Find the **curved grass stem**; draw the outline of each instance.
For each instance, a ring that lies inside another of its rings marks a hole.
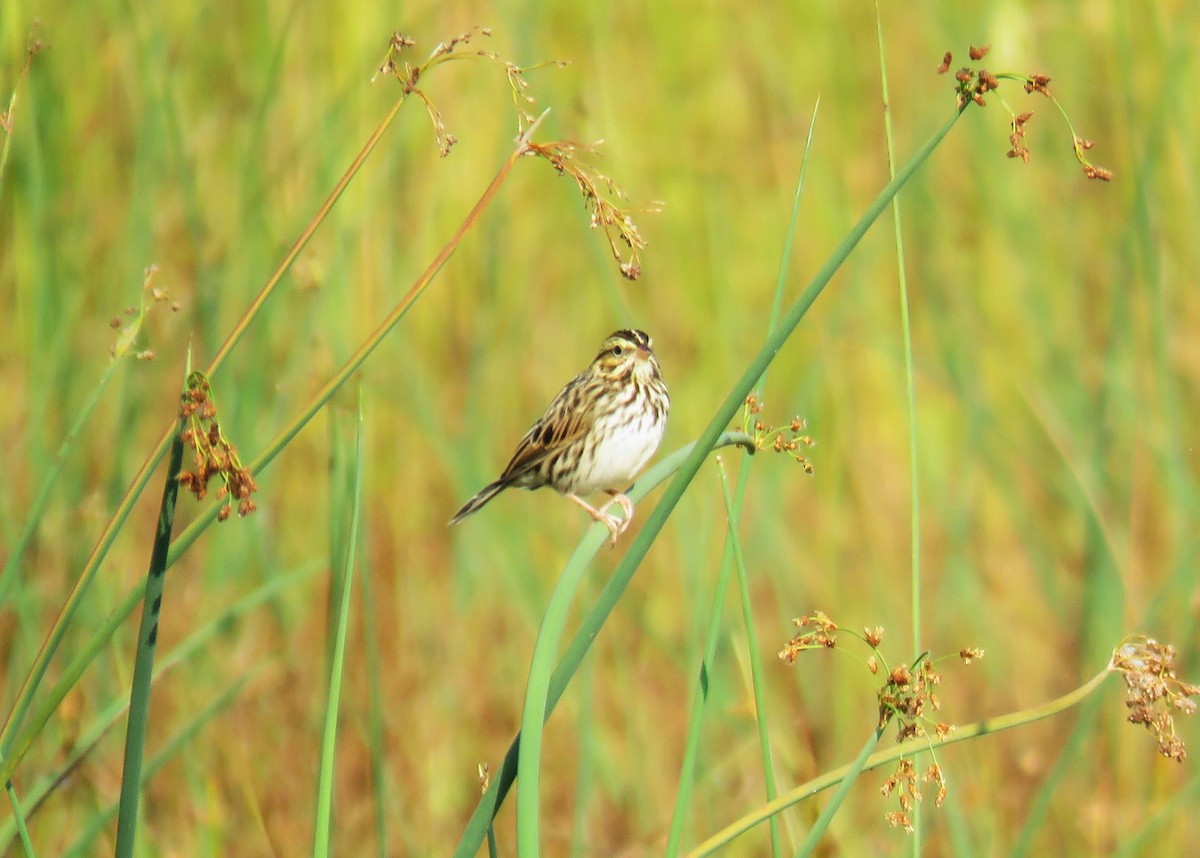
[[[558,648],[575,593],[596,552],[606,543],[610,532],[603,524],[593,523],[564,568],[552,593],[535,643],[527,686],[521,731],[510,750],[501,771],[479,806],[483,807],[489,794],[494,794],[497,808],[518,770],[526,773],[519,783],[517,833],[519,856],[536,856],[539,851],[539,779],[542,726],[552,711],[566,684],[565,680],[555,687],[564,663],[556,664]],[[673,475],[678,467],[695,453],[695,445],[689,445],[661,460],[641,477],[627,495],[636,505],[653,489]],[[598,618],[597,629],[612,611],[620,594],[606,586],[588,618]],[[755,448],[752,437],[739,432],[728,432],[719,437],[709,449],[739,444],[753,454]],[[477,807],[475,819],[482,823],[486,820]],[[581,651],[572,663],[572,671],[582,657]],[[464,843],[460,843],[457,855],[462,855]]]
[[[119,858],[133,856],[142,780],[142,767],[148,721],[154,657],[157,646],[159,620],[163,597],[168,554],[180,484],[178,479],[182,466],[184,445],[182,421],[176,421],[175,434],[170,447],[170,456],[146,581],[130,696],[119,807],[115,855]]]
[[[174,423],[140,469],[97,542],[49,632],[19,692],[0,733],[0,782],[8,780],[31,742],[17,740],[24,717],[58,647],[86,591],[169,444]],[[253,474],[265,468],[367,358],[423,292],[494,198],[518,159],[527,153],[530,138],[541,120],[541,116],[521,135],[512,153],[451,238],[394,309],[309,404],[248,467]],[[374,133],[243,317],[233,330],[205,373],[208,377],[221,365],[286,271],[386,130],[403,102],[401,98]],[[168,569],[216,518],[220,504],[213,504],[172,542],[167,563]],[[124,602],[122,620],[137,602]]]
[[[705,460],[762,375],[834,275],[900,189],[931,156],[971,102],[956,110],[878,195],[780,321],[727,396],[692,449],[607,584],[593,612],[586,617],[547,685],[527,690],[524,723],[538,726],[570,681],[618,598],[627,586],[655,538]],[[460,840],[455,855],[464,858],[475,855],[482,844],[490,822],[516,776],[517,753],[524,740],[520,734],[511,745],[502,768],[478,804]],[[527,804],[537,808],[536,774],[526,774],[535,784],[526,788]],[[536,825],[528,824],[524,836],[536,838]],[[538,760],[537,752],[526,757],[532,764]]]
[[[707,839],[688,854],[688,858],[699,858],[713,854],[745,832],[786,808],[839,784],[855,771],[857,761],[828,772],[794,788],[775,800],[736,820]],[[1060,713],[1078,704],[1099,688],[1112,671],[1107,666],[1083,685],[1065,695],[1036,707],[958,727],[939,743],[939,747],[1022,726]],[[895,762],[903,757],[924,753],[924,750],[911,745],[903,744],[869,755],[857,769],[864,772]]]

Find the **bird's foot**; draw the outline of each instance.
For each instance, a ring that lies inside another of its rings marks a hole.
[[[568,496],[586,511],[596,521],[606,526],[610,532],[609,546],[615,547],[618,538],[629,526],[633,513],[633,504],[624,494],[615,490],[605,490],[613,497],[598,510],[574,494]],[[613,503],[617,503],[624,513],[624,518],[619,518],[608,513],[608,509]]]

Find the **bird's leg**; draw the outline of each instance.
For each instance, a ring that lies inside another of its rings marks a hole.
[[[620,529],[622,533],[628,526],[633,517],[634,507],[632,501],[622,492],[615,489],[606,489],[606,493],[610,495],[611,499],[602,506],[599,511],[606,514],[607,509],[614,503],[617,503],[621,508],[624,514],[624,519],[621,524]]]
[[[605,492],[611,496],[610,500],[600,507],[598,512],[614,522],[617,528],[612,539],[614,546],[616,538],[625,532],[632,520],[634,509],[633,503],[624,493],[614,489],[606,489]],[[624,514],[623,518],[618,520],[606,511],[614,502],[620,506]]]
[[[573,494],[567,494],[568,497],[586,511],[596,521],[605,525],[610,530],[610,544],[615,546],[618,537],[623,531],[628,521],[619,521],[604,512],[608,504],[598,510],[579,497]]]

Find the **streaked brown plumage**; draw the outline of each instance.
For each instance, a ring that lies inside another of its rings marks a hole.
[[[633,504],[622,491],[654,452],[661,440],[669,409],[669,395],[649,336],[640,330],[624,329],[607,337],[590,367],[567,384],[552,401],[544,414],[524,436],[502,474],[468,501],[449,522],[453,525],[470,515],[506,488],[536,489],[548,485],[567,496],[610,529],[612,543],[626,529],[633,514]],[[605,490],[612,498],[597,510],[581,496]],[[625,513],[623,520],[607,514],[607,508],[616,502]]]

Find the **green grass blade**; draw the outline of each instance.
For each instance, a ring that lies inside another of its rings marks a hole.
[[[729,492],[723,465],[721,471],[723,495],[729,520],[729,539],[734,554],[747,642],[748,657],[765,788],[765,796],[768,802],[773,801],[778,794],[765,700],[766,680],[755,628],[748,575],[739,535],[740,508],[735,506]],[[782,841],[778,820],[774,816],[768,821],[772,856],[782,856]]]
[[[364,554],[359,592],[361,600],[360,609],[362,613],[368,699],[367,728],[370,757],[376,843],[376,855],[380,858],[387,857],[389,803],[387,799],[386,768],[387,759],[384,738],[383,699],[380,659],[380,636],[375,614],[377,603],[373,590],[374,584],[368,555]]]
[[[34,696],[66,631],[103,561],[158,464],[167,451],[173,429],[169,427],[130,484],[88,558],[18,693],[13,707],[0,730],[0,758],[6,778],[20,760],[10,752]],[[316,213],[228,335],[206,370],[206,375],[213,376],[241,340],[297,257],[373,151],[407,99],[405,92],[381,121]],[[389,317],[349,361],[355,367],[359,366],[420,295],[491,200],[520,155],[514,152],[455,234]],[[333,380],[317,397],[317,401],[284,435],[273,452],[265,458],[269,461],[294,436],[349,375],[348,371]],[[181,534],[169,559],[168,566],[216,518],[217,506],[212,506],[206,515]]]
[[[108,550],[130,515],[137,499],[167,449],[163,447],[148,459],[133,481],[129,490],[98,540],[97,550],[80,576],[59,613],[18,693],[0,734],[0,780],[9,779],[32,740],[32,733],[21,729],[36,691],[40,686],[50,662]],[[60,697],[56,700],[45,700],[38,710],[45,718],[40,721],[39,730],[60,701]],[[123,603],[124,613],[117,621],[124,622],[142,594],[138,592],[137,598]],[[64,695],[69,688],[61,680],[55,686]],[[18,735],[25,735],[27,742],[18,741]]]
[[[914,376],[913,343],[902,225],[900,194],[891,200],[893,235],[896,252],[898,298],[904,366],[908,440],[910,512],[910,608],[913,659],[917,659],[924,650],[922,642],[922,595],[919,487],[919,456],[918,417]],[[894,177],[896,167],[895,146],[883,24],[878,0],[873,5],[879,66],[880,92],[889,176]],[[912,820],[915,830],[912,840],[912,854],[920,855],[922,842],[921,807],[918,802],[913,809]]]
[[[554,657],[569,603],[591,559],[605,542],[608,532],[601,524],[593,524],[579,544],[560,575],[546,611],[531,661],[530,684],[546,682],[546,661]],[[477,806],[455,852],[461,858],[475,855],[486,835],[490,840],[491,821],[516,778],[519,754],[524,744],[536,744],[535,750],[525,763],[535,771],[540,755],[541,724],[529,731],[529,742],[522,742],[520,732],[511,745],[498,772],[494,773],[490,784]],[[661,459],[644,473],[627,494],[636,505],[651,491],[669,478],[695,448],[690,444]],[[550,675],[543,720],[549,716],[565,688],[561,665]],[[718,440],[717,447],[750,443],[750,438],[740,433],[728,433]],[[522,731],[530,721],[528,706],[523,714]],[[577,634],[573,646],[580,642]]]
[[[856,768],[863,773],[895,762],[903,757],[924,754],[924,749],[906,743],[873,753],[859,766],[856,762],[826,772],[811,780],[795,787],[772,802],[744,816],[722,829],[687,854],[689,858],[700,858],[715,854],[745,832],[783,810],[838,784]],[[987,735],[1018,728],[1061,713],[1080,704],[1096,692],[1111,674],[1107,666],[1081,686],[1049,702],[1024,710],[957,727],[955,731],[940,741],[939,748]]]
[[[963,110],[956,110],[875,199],[785,315],[779,328],[769,337],[722,404],[684,462],[606,586],[592,612],[587,617],[546,688],[544,677],[546,653],[557,647],[557,636],[549,636],[544,643],[540,631],[531,671],[523,725],[532,725],[548,707],[547,691],[564,689],[650,546],[684,492],[757,381],[848,256],[897,193],[932,154],[962,115]],[[487,824],[500,804],[492,797],[506,794],[516,770],[506,763],[469,822],[455,854],[462,856],[473,855],[482,843]],[[536,724],[538,735],[534,749],[525,753],[521,740],[513,743],[529,766],[523,766],[525,778],[534,782],[522,790],[531,799],[521,804],[536,804],[537,784],[536,765],[540,756],[540,724]],[[590,539],[598,546],[601,534],[594,529],[581,547]],[[528,823],[524,836],[536,838],[536,826]],[[563,617],[553,617],[548,607],[546,623],[562,623]],[[544,705],[535,705],[540,696]]]
[[[364,424],[360,400],[358,415],[358,427],[352,477],[353,484],[349,525],[344,553],[345,563],[341,577],[342,585],[338,600],[338,613],[334,630],[334,641],[322,741],[313,850],[314,856],[329,856],[333,799],[333,782],[338,720],[352,589],[354,567],[361,515],[364,448]]]
[[[812,147],[820,102],[819,97],[814,104],[805,141],[798,178],[793,197],[793,201],[780,260],[767,328],[768,335],[777,327],[783,304],[784,288],[787,281],[788,267],[792,258],[795,238],[799,221],[799,213],[807,172],[807,168]],[[759,383],[765,382],[765,370],[764,377]]]
[[[181,420],[170,449],[170,456],[145,588],[142,615],[137,638],[137,651],[130,697],[130,705],[119,806],[116,854],[120,858],[130,858],[133,854],[142,781],[141,775],[153,671],[169,546],[174,522],[184,444],[182,436],[183,424]]]
[[[866,765],[886,726],[880,724],[864,743],[859,753],[849,767],[829,802],[824,808],[804,841],[796,853],[797,858],[806,858],[814,852],[833,818]]]
[[[255,668],[239,677],[180,729],[178,733],[158,752],[148,760],[141,774],[142,784],[147,782],[174,756],[187,746],[203,728],[235,700],[247,683],[259,669]],[[74,858],[95,854],[92,843],[118,812],[119,800],[93,816],[77,840],[64,854],[64,858]]]
[[[169,671],[197,655],[233,621],[277,596],[290,587],[308,579],[322,566],[313,563],[294,571],[269,577],[264,583],[203,625],[156,662],[153,682],[157,681]],[[89,725],[82,730],[71,755],[57,772],[42,779],[26,792],[30,806],[29,816],[33,816],[52,793],[84,760],[96,745],[118,722],[128,709],[128,697],[117,700],[99,712]],[[63,692],[74,686],[98,650],[108,644],[130,609],[140,601],[145,589],[142,584],[131,588],[124,603],[113,611],[108,619],[64,672],[63,677],[48,696],[61,701],[60,686]],[[10,819],[0,830],[0,854],[4,854],[17,834],[15,826]],[[39,710],[32,723],[38,725]]]
[[[161,443],[142,466],[101,535],[45,640],[16,697],[15,703],[0,731],[0,780],[10,777],[30,743],[18,743],[16,739],[35,694],[64,635],[100,566],[167,448]],[[408,292],[353,355],[302,411],[248,467],[252,473],[259,474],[325,405],[346,380],[362,365],[383,339],[401,320],[437,274],[466,234],[493,200],[521,154],[518,149],[512,153],[453,235]],[[216,519],[219,505],[215,503],[183,530],[171,545],[167,567],[174,563]],[[318,217],[313,222],[247,313],[247,318],[258,311],[266,299],[266,292],[273,287],[320,222]],[[240,338],[245,321],[231,333],[219,358]],[[365,151],[343,178],[345,183],[377,141],[374,136]],[[335,189],[327,205],[331,206],[344,189],[344,184]],[[122,605],[126,618],[136,604],[127,601]],[[58,701],[48,701],[38,711],[51,711]],[[376,133],[377,138],[391,119],[390,115]]]
[[[666,855],[675,855],[680,847],[687,808],[690,802],[694,769],[697,758],[705,708],[709,696],[712,673],[709,669],[715,657],[714,624],[719,620],[719,606],[724,604],[730,564],[734,562],[732,538],[725,546],[714,604],[714,613],[710,615],[709,635],[689,713],[684,755],[668,839]],[[788,267],[797,227],[808,157],[812,145],[818,102],[813,111],[805,144],[800,173],[793,198],[793,204],[785,237],[767,329],[768,336],[776,329],[781,311]],[[751,466],[747,460],[740,470],[737,490],[730,514],[732,535],[741,510],[748,484]],[[774,854],[780,854],[779,832],[776,823],[771,820],[771,840]],[[768,800],[774,797],[773,776],[768,776]],[[765,383],[767,372],[765,368],[757,383],[760,390]]]
[[[703,654],[690,708],[679,782],[665,853],[668,858],[673,858],[679,853],[694,781],[694,772],[699,752],[704,719],[710,696],[710,680],[721,633],[721,621],[734,561],[737,521],[731,512],[727,538],[709,612]],[[728,509],[731,505],[723,467],[719,471]]]
[[[96,407],[103,398],[118,366],[125,362],[115,357],[108,364],[60,445],[54,457],[50,471],[46,474],[30,507],[21,531],[12,547],[0,575],[0,604],[4,603],[16,581],[16,574],[29,543],[43,516],[52,491],[70,454],[78,444],[80,438]]]
[[[6,792],[13,811],[14,826],[18,832],[24,853],[28,858],[33,858],[35,851],[26,824],[26,816],[14,785],[9,781],[6,785]]]
[[[27,47],[24,63],[19,73],[8,103],[7,110],[3,112],[4,126],[0,131],[4,141],[0,145],[0,194],[4,189],[4,182],[10,155],[18,101],[18,93],[21,84],[29,74],[34,57],[41,48],[40,43],[35,45],[32,41]]]
[[[539,776],[542,728],[561,692],[552,692],[558,648],[574,596],[593,556],[606,543],[610,533],[604,525],[594,522],[568,561],[550,597],[534,647],[526,693],[519,744],[514,743],[516,766],[523,774],[518,785],[519,792],[517,825],[518,849],[520,855],[536,855],[539,848]],[[662,460],[644,474],[627,494],[635,504],[667,478],[690,456],[695,455],[695,445],[689,445]],[[718,439],[717,446],[740,444],[752,449],[752,440],[740,433],[727,433]],[[484,831],[479,829],[479,840],[466,851],[466,834],[459,845],[457,855],[474,854],[482,840]],[[505,764],[493,784],[493,789],[505,779],[510,767],[506,756]],[[478,807],[469,831],[484,820]],[[480,803],[481,808],[493,792],[490,788]],[[611,611],[612,603],[608,603],[605,616]]]

